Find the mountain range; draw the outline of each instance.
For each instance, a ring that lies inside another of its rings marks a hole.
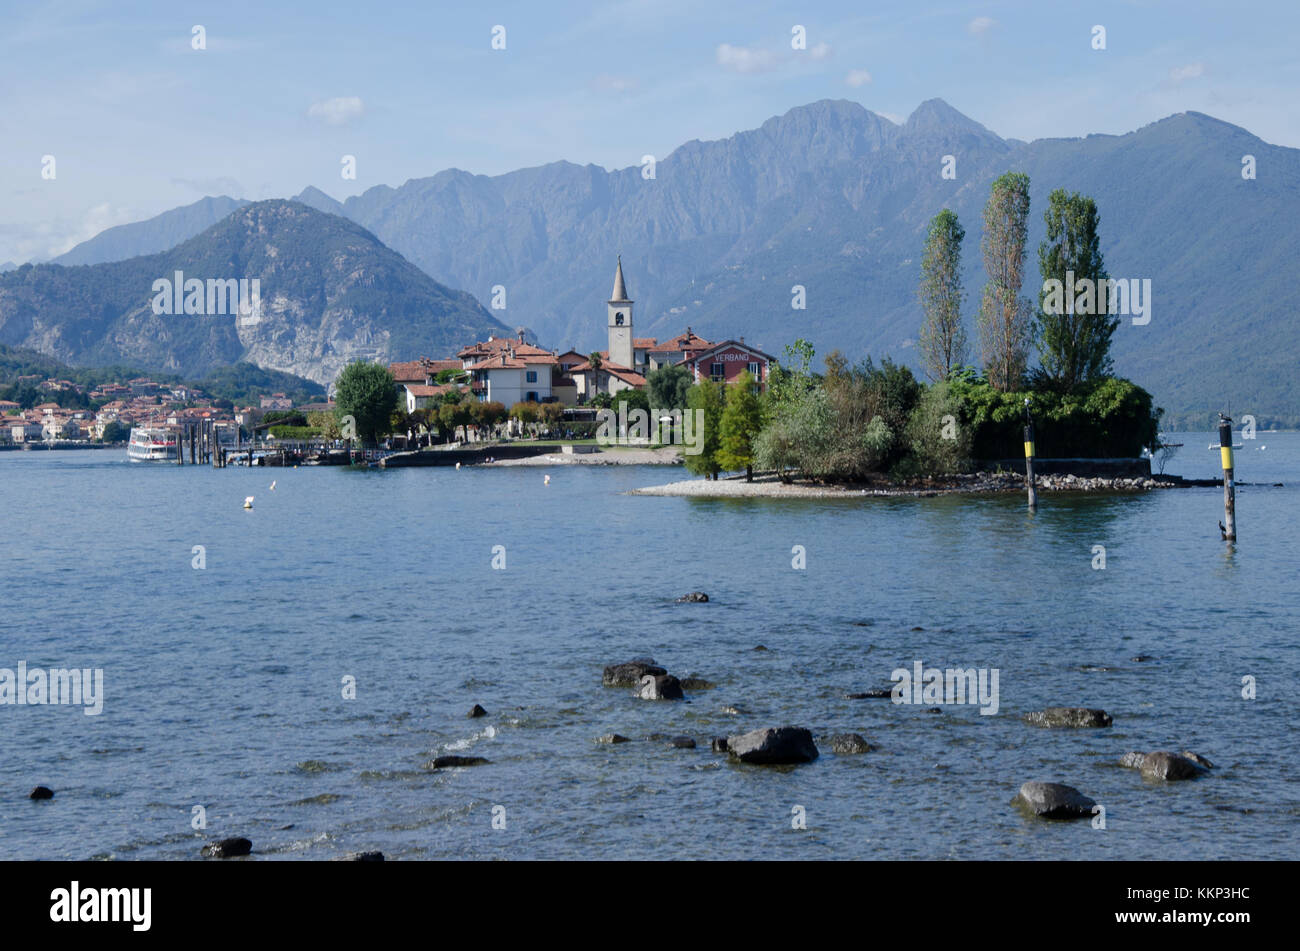
[[[471,295],[439,284],[354,222],[289,201],[275,200],[243,205],[197,235],[164,252],[93,265],[26,265],[0,276],[0,343],[36,350],[77,366],[124,364],[197,378],[242,360],[328,385],[350,359],[392,360],[427,351],[448,352],[475,338],[507,332]],[[258,281],[258,309],[242,316],[218,297],[223,313],[193,314],[170,306],[170,289],[159,304],[158,280],[186,286],[192,278],[204,282],[233,280]]]
[[[851,358],[888,355],[916,366],[920,310],[915,293],[926,226],[939,209],[951,207],[967,229],[963,258],[970,337],[985,276],[980,254],[981,213],[992,179],[1009,170],[1030,174],[1031,205],[1025,293],[1034,298],[1046,195],[1055,188],[1082,192],[1098,202],[1103,252],[1111,277],[1152,280],[1151,323],[1123,322],[1113,341],[1116,370],[1145,386],[1172,415],[1203,419],[1215,409],[1300,420],[1296,366],[1300,320],[1286,281],[1298,247],[1291,225],[1300,209],[1300,151],[1268,144],[1240,128],[1196,112],[1176,114],[1130,133],[1026,142],[1004,139],[937,99],[923,103],[900,125],[849,101],[816,101],[723,140],[686,142],[647,170],[637,166],[611,171],[564,161],[489,177],[452,169],[393,188],[380,185],[340,202],[311,186],[295,198],[302,204],[358,224],[437,281],[489,300],[498,284],[506,290],[506,309],[493,312],[511,327],[527,325],[549,346],[593,349],[604,345],[604,308],[616,254],[622,253],[639,336],[669,336],[689,327],[712,339],[742,336],[776,356],[795,336],[811,339],[822,354],[839,347]],[[105,232],[64,255],[69,262],[105,262],[156,247],[216,224],[238,200],[220,197]],[[806,288],[806,309],[791,308],[794,285]],[[0,342],[5,340],[2,292],[13,273],[0,277]],[[429,338],[417,350],[439,356],[440,339]],[[1257,176],[1243,178],[1243,156],[1253,155]]]

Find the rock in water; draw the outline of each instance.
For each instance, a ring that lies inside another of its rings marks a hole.
[[[232,837],[210,843],[202,848],[201,854],[207,857],[222,858],[228,858],[249,855],[251,851],[252,841],[242,837]]]
[[[675,736],[669,742],[671,747],[679,749],[695,749],[697,745],[693,738],[686,736]]]
[[[1121,757],[1118,764],[1123,767],[1140,769],[1145,758],[1146,754],[1138,752],[1128,752]]]
[[[1185,750],[1180,754],[1207,769],[1215,769],[1214,764],[1204,757],[1196,753]]]
[[[458,767],[464,767],[489,764],[489,760],[483,757],[454,755],[444,755],[436,758],[426,764],[426,768],[438,769]]]
[[[45,800],[53,798],[54,794],[53,790],[45,786],[38,786],[33,789],[29,795],[29,799],[36,800]]]
[[[726,737],[714,737],[711,742],[711,750],[715,752],[728,752],[728,742]]]
[[[366,851],[364,852],[352,853],[345,857],[347,861],[368,862],[385,862],[385,857],[382,851]]]
[[[483,707],[476,703],[468,713],[468,718],[477,718],[489,715]]]
[[[659,676],[667,673],[666,669],[658,666],[649,658],[639,658],[624,663],[607,666],[604,669],[602,682],[604,686],[615,687],[632,687],[637,686],[642,678],[647,675]]]
[[[1144,758],[1140,768],[1144,778],[1172,781],[1192,779],[1205,775],[1209,770],[1187,757],[1177,753],[1161,751],[1147,754]]]
[[[698,690],[706,690],[715,688],[716,684],[703,678],[696,676],[689,676],[681,679],[681,685],[683,689]]]
[[[833,734],[829,739],[832,752],[842,755],[865,753],[873,749],[861,734],[853,733]]]
[[[598,737],[596,743],[609,744],[618,744],[630,742],[629,738],[616,733],[610,733]]]
[[[1112,717],[1103,710],[1077,707],[1050,707],[1042,711],[1032,712],[1024,715],[1024,720],[1029,724],[1042,727],[1089,728],[1108,727],[1112,725]]]
[[[1074,819],[1090,817],[1096,802],[1073,787],[1063,784],[1031,781],[1023,784],[1012,802],[1024,811],[1043,819]]]
[[[819,754],[811,733],[807,728],[788,727],[766,728],[727,737],[727,748],[729,753],[745,763],[769,765],[806,763],[815,760]]]
[[[667,674],[653,675],[647,674],[641,678],[636,691],[634,695],[640,699],[651,700],[683,700],[684,696],[678,678]]]
[[[677,599],[677,603],[707,603],[709,600],[707,593],[696,591]]]

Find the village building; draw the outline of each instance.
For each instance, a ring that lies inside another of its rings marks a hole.
[[[706,379],[727,384],[732,383],[747,370],[762,390],[766,385],[770,368],[775,358],[754,347],[745,344],[742,337],[740,340],[728,340],[694,354],[683,362],[692,372],[693,380],[697,383]]]

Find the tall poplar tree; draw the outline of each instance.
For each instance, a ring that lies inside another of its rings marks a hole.
[[[1025,372],[1033,306],[1029,300],[1020,296],[1024,273],[1024,255],[1027,236],[1027,218],[1029,210],[1029,178],[1026,174],[1007,172],[992,183],[990,196],[983,212],[984,233],[982,244],[983,259],[988,281],[984,289],[979,314],[980,342],[986,376],[992,386],[1002,391],[1012,390],[1019,386]]]
[[[1040,293],[1037,320],[1037,343],[1044,377],[1064,391],[1072,391],[1111,372],[1110,344],[1120,320],[1108,312],[1106,273],[1098,233],[1099,217],[1094,199],[1057,188],[1051,193],[1044,217],[1047,228],[1046,238],[1039,248],[1039,267],[1044,286]]]
[[[931,381],[944,380],[953,369],[965,363],[968,341],[960,316],[964,296],[960,270],[961,246],[965,233],[955,213],[945,208],[933,218],[930,224],[922,260],[922,275],[918,293],[925,315],[925,320],[920,333],[920,346],[924,370]]]

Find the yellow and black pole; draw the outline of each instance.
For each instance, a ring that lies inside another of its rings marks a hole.
[[[1034,427],[1029,408],[1029,399],[1026,397],[1024,408],[1024,445],[1026,472],[1026,482],[1028,501],[1028,509],[1032,512],[1036,510],[1037,501],[1034,468],[1035,447],[1034,442]]]
[[[1220,414],[1219,430],[1221,461],[1223,472],[1224,496],[1224,523],[1221,527],[1221,533],[1225,541],[1236,542],[1235,514],[1235,484],[1234,473],[1232,419]]]

